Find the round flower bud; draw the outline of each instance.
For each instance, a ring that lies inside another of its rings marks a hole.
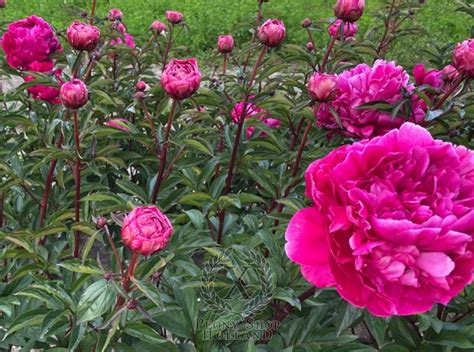
[[[176,100],[182,100],[187,98],[194,94],[200,86],[201,76],[196,59],[192,58],[184,60],[172,59],[166,66],[161,78],[160,83],[166,93]]]
[[[175,11],[166,11],[165,14],[167,20],[171,23],[175,25],[181,23],[183,19],[183,14],[179,12]]]
[[[468,39],[460,43],[457,44],[453,54],[453,66],[460,72],[465,74],[471,78],[474,78],[474,39]]]
[[[6,0],[0,0],[0,8],[5,8],[6,6]]]
[[[335,98],[337,90],[337,85],[336,78],[332,75],[327,74],[323,74],[316,72],[310,79],[308,83],[307,88],[309,94],[312,99],[319,102],[327,102],[332,100]]]
[[[136,208],[126,216],[123,222],[121,233],[123,241],[128,248],[137,253],[147,256],[152,254],[165,248],[169,241],[173,228],[168,218],[155,206],[142,206]]]
[[[344,21],[340,19],[338,19],[332,23],[328,28],[328,32],[332,38],[340,39],[341,35],[341,27],[342,25],[342,30],[343,38],[346,39],[352,38],[356,35],[358,31],[358,27],[357,23],[347,22]]]
[[[78,79],[73,79],[70,81],[65,83],[61,86],[60,93],[60,99],[64,106],[70,109],[78,109],[86,104],[88,100],[88,91],[87,87],[84,82]]]
[[[98,44],[100,37],[100,32],[98,28],[94,26],[75,20],[68,28],[66,33],[69,44],[76,50],[81,50],[90,51],[96,48]]]
[[[162,32],[166,32],[167,28],[167,27],[165,24],[158,20],[154,20],[151,25],[151,29],[157,34],[161,34]]]
[[[314,46],[312,42],[310,41],[311,42],[307,42],[306,47],[309,52],[313,51],[314,50]]]
[[[114,8],[109,11],[107,18],[111,21],[117,21],[115,20],[121,21],[123,17],[123,13],[121,10],[117,9]]]
[[[336,4],[334,8],[334,13],[336,17],[345,21],[350,22],[354,22],[358,20],[363,14],[365,7],[365,0],[337,0]]]
[[[146,88],[147,86],[145,81],[141,80],[136,83],[135,88],[138,91],[144,91]]]
[[[302,21],[301,25],[303,28],[307,28],[311,26],[312,22],[310,18],[306,18]]]
[[[234,40],[232,36],[233,35],[220,35],[218,38],[218,49],[220,53],[231,53],[234,47]]]
[[[101,216],[102,217],[100,217],[96,220],[96,224],[97,228],[101,229],[105,227],[107,224],[107,219]]]
[[[268,19],[259,29],[258,33],[258,37],[261,42],[265,45],[269,47],[275,47],[279,45],[283,40],[285,38],[286,32],[284,24],[282,21],[275,19]]]
[[[145,93],[142,91],[136,91],[133,96],[134,98],[135,99],[140,100],[144,98],[145,97]]]

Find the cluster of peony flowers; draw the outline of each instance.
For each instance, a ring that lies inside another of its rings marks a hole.
[[[242,102],[236,103],[231,112],[231,117],[233,122],[237,124],[243,116],[244,119],[249,119],[253,117],[257,118],[267,126],[271,128],[276,128],[280,127],[281,123],[279,119],[272,118],[268,112],[251,102]],[[250,125],[246,130],[246,135],[247,139],[251,138],[256,128]],[[267,136],[263,130],[259,135],[261,137]],[[243,111],[245,106],[245,112]],[[254,97],[250,97],[251,99]]]
[[[136,47],[135,41],[133,36],[127,32],[126,28],[122,21],[123,21],[123,13],[118,9],[111,9],[108,14],[107,18],[111,21],[113,21],[112,26],[113,29],[117,30],[121,34],[116,38],[112,39],[109,43],[111,47],[118,45],[125,45],[134,50]],[[117,57],[117,53],[113,53],[109,55],[113,58]]]
[[[126,246],[131,250],[142,255],[147,256],[152,254],[165,248],[169,242],[173,229],[171,222],[156,206],[142,206],[136,208],[126,216],[123,222],[121,233],[122,239]]]
[[[399,126],[406,121],[421,123],[425,115],[426,105],[419,97],[411,94],[415,86],[409,83],[409,75],[401,66],[397,66],[394,62],[389,62],[378,59],[371,68],[366,64],[360,64],[335,76],[337,84],[337,94],[334,100],[328,103],[323,103],[314,110],[319,125],[329,129],[338,129],[343,128],[345,134],[359,138],[369,138],[377,135],[381,135]],[[401,112],[393,118],[389,112],[385,113],[374,109],[359,109],[360,106],[371,102],[384,101],[393,105],[404,99],[404,91],[410,95],[411,109],[410,116],[402,116]],[[339,122],[334,115],[334,111],[339,116]]]
[[[427,312],[435,302],[446,304],[472,281],[474,263],[474,151],[433,138],[424,128],[407,122],[398,129],[393,130],[383,136],[340,147],[321,160],[314,161],[306,170],[306,194],[313,202],[314,206],[300,210],[293,216],[286,232],[286,252],[289,258],[300,265],[303,276],[317,287],[335,287],[343,298],[358,307],[365,307],[376,316],[405,315]]]

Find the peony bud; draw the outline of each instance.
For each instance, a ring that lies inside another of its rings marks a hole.
[[[275,19],[269,19],[259,28],[258,35],[259,40],[265,45],[269,47],[276,47],[282,42],[285,37],[286,32],[284,24],[282,21]]]
[[[117,21],[115,20],[121,21],[123,17],[123,13],[119,9],[115,9],[115,8],[109,11],[107,18],[111,21]]]
[[[183,14],[179,12],[175,11],[166,11],[165,14],[167,20],[174,25],[181,23],[183,19]]]
[[[312,24],[312,22],[310,18],[306,18],[302,21],[301,25],[303,28],[307,28],[311,26]]]
[[[319,102],[327,102],[332,100],[335,98],[337,90],[337,83],[335,78],[333,75],[323,74],[316,72],[311,78],[308,83],[307,88],[309,94],[312,99]]]
[[[314,46],[312,42],[307,42],[306,46],[307,50],[311,52],[312,51],[314,50]]]
[[[232,36],[233,35],[220,35],[218,38],[218,49],[220,53],[231,53],[234,47],[234,40]]]
[[[130,130],[127,125],[128,121],[128,120],[121,118],[115,118],[110,120],[105,123],[106,126],[118,129],[123,131],[124,132],[128,133],[131,131]]]
[[[73,48],[77,50],[81,50],[90,51],[96,48],[98,44],[100,36],[100,32],[98,28],[94,26],[76,20],[67,28],[67,38],[69,43]]]
[[[468,39],[460,43],[458,43],[455,48],[453,55],[453,66],[460,72],[470,77],[470,78],[474,78],[474,39]]]
[[[144,91],[146,88],[147,87],[146,82],[145,82],[141,80],[136,83],[135,88],[138,91]]]
[[[151,29],[157,34],[161,34],[162,32],[166,32],[167,30],[167,26],[163,23],[160,21],[157,20],[153,21],[151,25]]]
[[[342,27],[342,34],[344,39],[348,39],[353,37],[357,34],[358,30],[358,26],[357,23],[347,22],[344,21],[340,19],[338,19],[332,23],[328,28],[328,31],[331,37],[338,39],[340,39],[341,35],[341,25]]]
[[[0,8],[5,8],[6,6],[6,0],[0,0]]]
[[[98,229],[102,229],[103,228],[107,225],[107,221],[106,218],[102,217],[99,217],[96,221],[96,226]]]
[[[84,82],[78,79],[73,79],[70,81],[65,83],[61,86],[60,93],[60,98],[64,106],[70,109],[78,109],[87,103],[88,99],[88,91],[87,87]]]
[[[144,98],[145,97],[145,93],[142,91],[136,91],[133,96],[134,98],[135,99],[140,100]]]
[[[354,22],[358,20],[363,14],[365,6],[365,0],[337,0],[336,4],[334,8],[334,13],[336,17],[345,21],[350,22]]]
[[[122,239],[126,246],[135,252],[146,256],[152,254],[165,248],[173,231],[173,228],[168,218],[155,206],[142,206],[136,208],[126,216],[123,222],[121,233]]]
[[[200,86],[201,76],[196,59],[192,58],[191,59],[183,60],[172,59],[166,66],[161,78],[160,83],[166,93],[176,100],[182,100],[189,97],[195,93]]]

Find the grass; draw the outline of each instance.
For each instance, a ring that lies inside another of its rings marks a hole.
[[[168,8],[184,12],[190,30],[180,36],[179,44],[188,47],[190,55],[204,56],[215,47],[217,34],[233,33],[238,42],[246,40],[249,35],[248,30],[252,25],[256,9],[257,0],[98,0],[96,15],[105,17],[109,9],[115,7],[120,8],[125,14],[124,21],[130,33],[136,36],[145,35],[145,31],[154,18],[164,21],[164,13]],[[427,56],[421,49],[429,49],[433,43],[442,44],[459,41],[469,36],[470,31],[469,16],[455,11],[455,2],[451,0],[426,1],[418,17],[418,22],[428,34],[402,38],[388,56],[408,62],[426,60]],[[309,17],[315,20],[331,16],[334,0],[272,0],[264,6],[264,16],[282,18],[287,26],[288,42],[305,44],[306,36],[300,25],[302,18]],[[78,16],[79,10],[73,13],[64,9],[72,7],[89,10],[91,0],[10,0],[3,14],[3,18],[7,22],[33,14],[41,16],[52,23],[56,28],[64,29],[72,19]],[[367,13],[372,12],[382,4],[384,0],[368,0]],[[360,22],[361,30],[375,24],[374,19],[365,15]],[[326,35],[318,33],[318,43],[322,44],[327,40]]]

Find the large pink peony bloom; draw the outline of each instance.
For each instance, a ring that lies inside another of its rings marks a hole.
[[[281,120],[270,117],[269,113],[263,109],[250,102],[238,102],[233,108],[231,112],[231,117],[234,123],[238,123],[241,118],[248,119],[254,117],[258,118],[261,121],[267,126],[271,128],[278,128],[281,124]],[[250,125],[246,130],[246,136],[249,140],[256,128]],[[264,137],[266,134],[263,130],[258,137]],[[245,105],[245,112],[243,111]]]
[[[125,245],[133,251],[146,256],[152,254],[165,248],[169,241],[173,228],[168,218],[156,206],[144,206],[136,208],[130,213],[125,218],[122,226],[121,235]]]
[[[193,95],[199,88],[201,80],[201,74],[197,62],[195,58],[192,58],[184,60],[173,59],[166,65],[161,78],[160,83],[166,93],[176,100],[183,100]]]
[[[442,77],[443,75],[443,71],[439,71],[434,69],[430,70],[426,70],[424,64],[416,64],[413,69],[413,74],[415,81],[417,85],[429,85],[435,88],[439,88],[443,85],[443,81]]]
[[[461,43],[457,44],[453,53],[453,66],[456,67],[459,72],[463,73],[469,77],[474,79],[474,39],[470,38],[472,39],[467,39]]]
[[[35,72],[39,72],[47,74],[54,75],[58,83],[57,87],[53,86],[37,85],[27,88],[27,90],[31,95],[34,99],[48,102],[52,104],[60,104],[61,102],[59,98],[60,88],[62,84],[61,77],[62,69],[53,70],[54,63],[51,61],[45,61],[43,62],[36,62],[29,65],[29,70]],[[24,78],[25,82],[27,82],[35,80],[35,77],[29,75]]]
[[[332,102],[321,105],[315,113],[319,125],[330,129],[340,129],[339,124],[332,113],[331,108],[337,112],[345,134],[353,137],[364,138],[369,138],[377,135],[381,135],[394,128],[398,128],[406,120],[416,123],[421,123],[425,115],[426,106],[420,98],[414,95],[411,98],[411,112],[409,117],[404,116],[401,109],[398,115],[393,118],[389,112],[382,112],[374,109],[366,110],[357,109],[364,104],[379,101],[385,101],[393,105],[404,99],[404,92],[413,92],[414,86],[409,81],[409,74],[400,66],[396,66],[394,62],[389,62],[382,60],[377,60],[372,67],[365,64],[361,64],[352,69],[343,72],[337,76],[337,82],[338,94]]]
[[[8,29],[2,37],[1,44],[6,55],[7,62],[11,67],[23,70],[30,70],[30,65],[36,62],[50,61],[50,56],[57,51],[62,51],[60,43],[49,24],[41,18],[36,16],[29,17],[9,24]]]
[[[315,204],[311,207],[300,210],[292,218],[286,232],[286,252],[289,258],[300,265],[302,274],[308,281],[319,287],[334,286],[343,298],[358,307],[365,307],[376,316],[407,315],[427,312],[435,302],[446,304],[472,281],[474,265],[474,151],[433,138],[424,128],[406,122],[399,130],[393,130],[383,136],[340,147],[321,160],[314,161],[306,171],[306,194]]]
[[[261,43],[269,47],[276,47],[282,42],[286,35],[286,31],[284,23],[280,20],[276,19],[269,19],[263,23],[260,27],[258,31],[258,37]]]

